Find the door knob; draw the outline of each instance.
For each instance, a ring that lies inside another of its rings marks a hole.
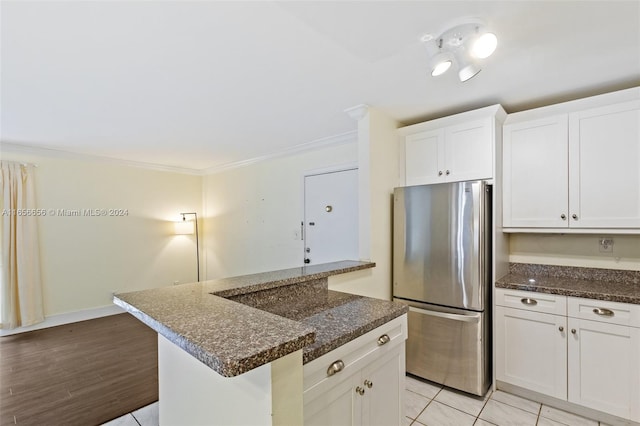
[[[564,331],[564,327],[562,326],[560,326],[559,329],[560,332],[563,332]]]
[[[305,264],[308,264],[312,261],[308,258],[305,258],[304,261]]]
[[[356,392],[357,393],[362,396],[363,394],[364,396],[365,390],[365,389],[358,386],[355,390]]]
[[[563,212],[563,214],[561,214],[561,218],[562,220],[566,220],[566,216]]]
[[[370,389],[371,388],[373,387],[373,383],[369,380],[365,380],[364,383],[365,386]]]

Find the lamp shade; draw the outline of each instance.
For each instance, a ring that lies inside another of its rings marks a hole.
[[[458,73],[460,81],[463,82],[467,81],[479,73],[481,70],[477,65],[472,63],[468,63],[463,66],[461,66]]]
[[[181,221],[174,222],[175,232],[176,235],[187,235],[194,234],[194,222],[190,220],[189,221],[183,220],[179,220]]]

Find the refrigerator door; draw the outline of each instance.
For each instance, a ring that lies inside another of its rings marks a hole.
[[[489,265],[491,225],[490,203],[491,187],[480,181],[475,181],[396,188],[394,192],[394,208],[393,295],[400,298],[435,304],[479,311],[485,310],[484,302],[489,286]]]
[[[408,338],[406,346],[406,366],[407,372],[447,386],[480,396],[485,394],[490,384],[490,357],[488,341],[489,322],[488,313],[445,308],[410,302],[410,310],[408,316]]]

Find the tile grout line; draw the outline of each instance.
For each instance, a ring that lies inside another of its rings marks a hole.
[[[140,426],[142,426],[140,422],[138,420],[133,413],[132,411],[131,413],[129,413],[134,419],[135,422]]]
[[[540,420],[542,408],[543,404],[541,403],[538,411],[538,415],[536,421],[536,426],[538,426]]]
[[[428,403],[425,406],[416,416],[416,417],[410,425],[411,426],[415,423],[422,425],[422,423],[419,423],[417,419],[435,399],[440,392],[444,389],[444,387],[440,387],[440,388],[433,397],[434,398],[430,398]]]
[[[476,417],[476,419],[474,423],[475,424],[479,419],[485,421],[485,420],[480,418],[480,416],[482,413],[482,412],[491,398],[492,398],[494,391],[491,391],[491,393],[484,402],[484,403],[481,409]]]

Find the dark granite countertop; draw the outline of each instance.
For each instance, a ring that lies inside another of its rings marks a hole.
[[[327,277],[333,275],[374,267],[375,263],[344,261],[229,278],[114,295],[114,302],[221,375],[229,377],[238,375],[303,348],[303,362],[306,363],[408,311],[403,304],[328,290]]]
[[[496,288],[502,288],[538,292],[626,303],[640,304],[640,271],[615,270],[594,268],[585,268],[547,265],[519,264],[510,264],[510,273],[496,281]]]

